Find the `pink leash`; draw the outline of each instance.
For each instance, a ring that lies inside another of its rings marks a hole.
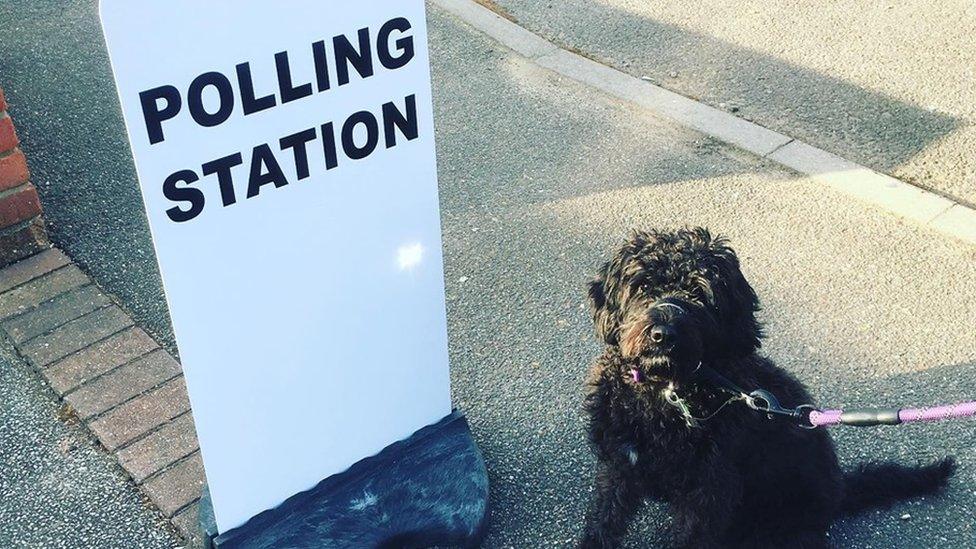
[[[838,410],[814,410],[809,413],[808,419],[810,425],[814,427],[840,425],[868,426],[877,425],[895,425],[903,423],[933,421],[976,416],[976,401],[950,405],[922,408],[890,409],[871,409],[846,411]]]

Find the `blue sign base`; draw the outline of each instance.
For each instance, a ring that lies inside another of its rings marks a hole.
[[[261,513],[239,528],[218,535],[207,488],[200,502],[200,524],[207,549],[295,547],[300,548],[388,548],[446,546],[476,547],[481,542],[488,515],[488,478],[482,455],[472,438],[466,418],[456,411],[439,422],[419,430],[409,438],[391,445],[378,454],[360,461],[344,472],[327,478],[310,490],[291,497],[277,508]]]

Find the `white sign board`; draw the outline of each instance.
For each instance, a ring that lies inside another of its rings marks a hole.
[[[233,0],[101,1],[100,12],[186,378],[218,527],[222,533],[450,413],[443,272],[424,0],[338,2]]]

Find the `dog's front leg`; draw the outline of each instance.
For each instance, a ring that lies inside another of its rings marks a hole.
[[[674,518],[674,527],[676,546],[683,549],[712,549],[723,547],[723,540],[729,531],[733,515],[741,503],[742,493],[741,479],[736,471],[720,462],[718,458],[714,458],[705,464],[694,474],[688,476],[688,484],[678,493],[674,494],[670,502]]]
[[[600,466],[596,476],[595,494],[588,511],[584,531],[584,535],[579,547],[587,549],[616,547],[627,529],[628,524],[634,516],[641,500],[639,482],[629,464],[603,462]]]

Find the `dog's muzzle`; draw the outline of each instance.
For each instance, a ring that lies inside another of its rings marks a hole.
[[[677,334],[673,324],[676,316],[682,316],[687,314],[686,310],[681,306],[675,303],[666,301],[654,305],[651,309],[648,337],[650,342],[660,348],[666,348],[674,343]]]

